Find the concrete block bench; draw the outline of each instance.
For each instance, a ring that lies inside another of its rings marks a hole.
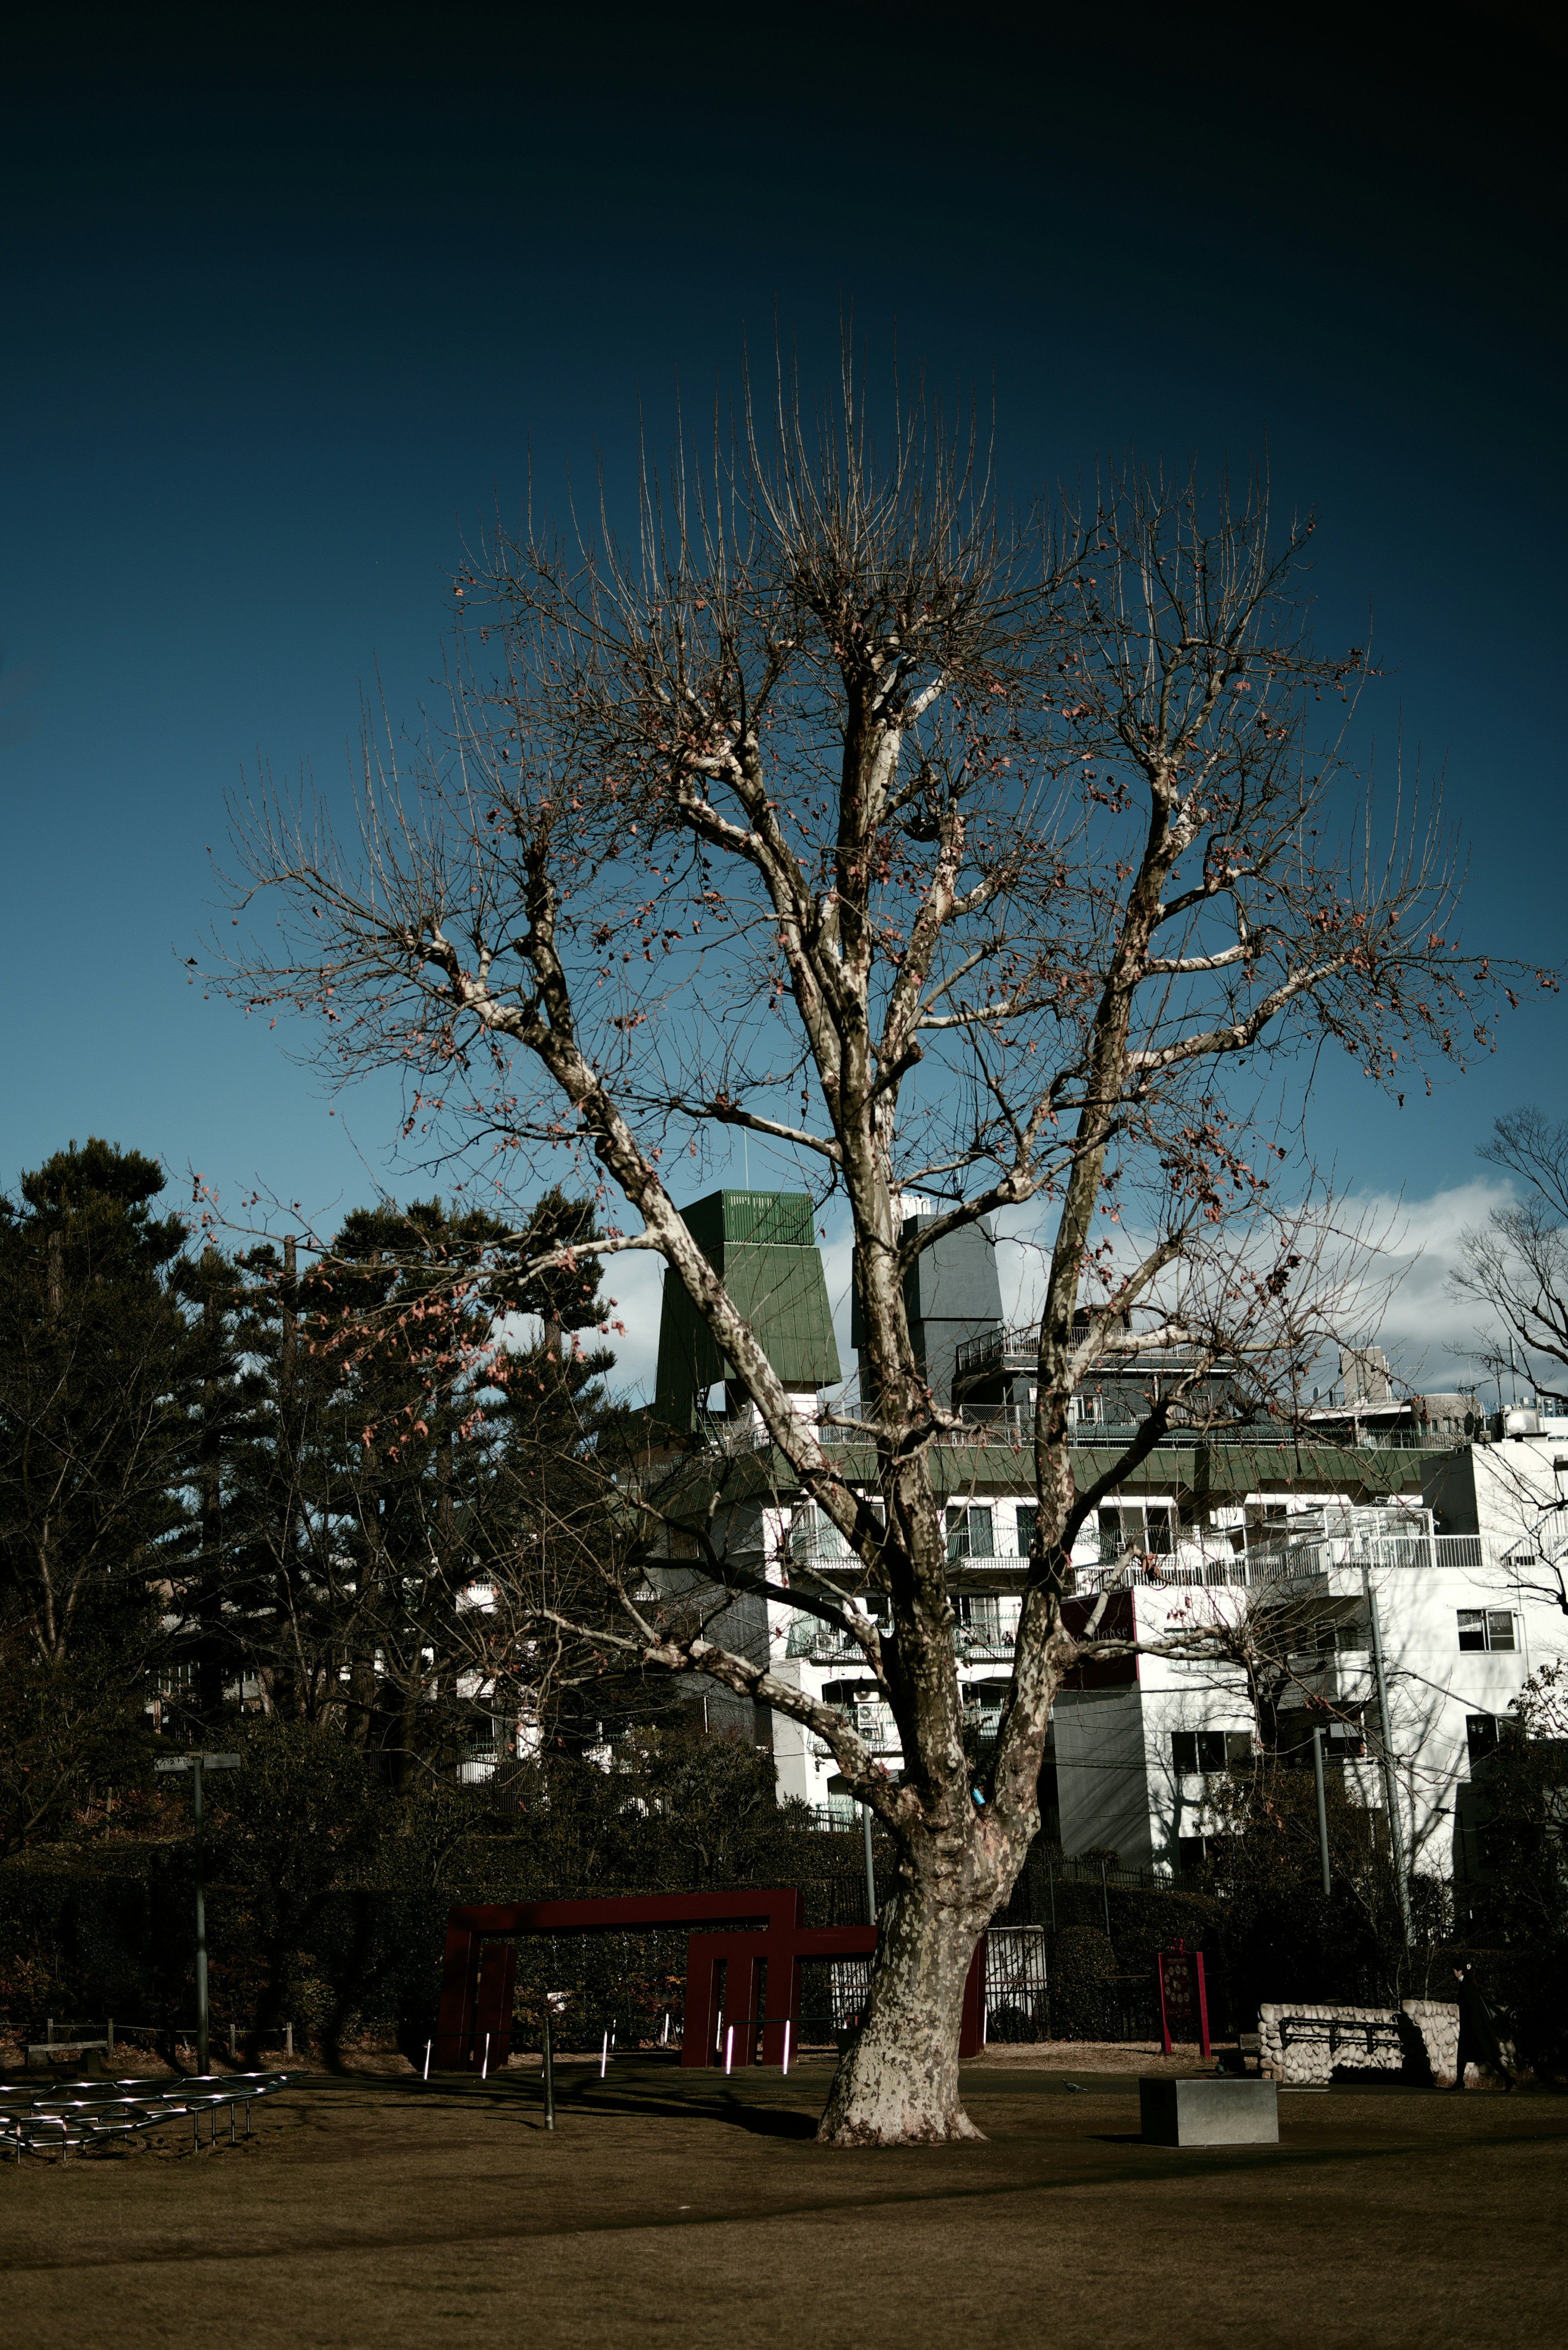
[[[1141,2134],[1145,2144],[1193,2147],[1278,2143],[1277,2086],[1273,2079],[1250,2078],[1143,2076],[1139,2082]]]

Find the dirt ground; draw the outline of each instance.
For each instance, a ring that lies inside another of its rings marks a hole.
[[[557,2131],[544,2133],[538,2072],[518,2067],[486,2084],[367,2070],[344,2080],[303,2074],[275,2104],[258,2108],[252,2145],[192,2152],[182,2132],[131,2155],[0,2168],[0,2251],[6,2339],[47,2346],[106,2335],[126,2350],[208,2334],[328,2350],[522,2342],[580,2350],[809,2342],[815,2350],[902,2350],[966,2334],[1029,2345],[1559,2345],[1568,2334],[1559,2244],[1568,2179],[1568,2101],[1540,2092],[1451,2095],[1395,2087],[1281,2095],[1279,2147],[1178,2151],[1141,2146],[1134,2074],[1095,2073],[1075,2043],[1071,2067],[991,2057],[964,2076],[984,2146],[871,2154],[820,2149],[811,2137],[830,2074],[826,2059],[729,2081],[649,2059],[562,2066]]]

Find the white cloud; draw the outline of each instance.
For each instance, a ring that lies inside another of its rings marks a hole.
[[[1474,1357],[1484,1316],[1473,1302],[1454,1300],[1446,1290],[1448,1275],[1459,1263],[1462,1232],[1480,1226],[1512,1196],[1509,1184],[1483,1176],[1422,1199],[1358,1195],[1355,1206],[1367,1211],[1376,1224],[1388,1226],[1388,1240],[1382,1253],[1382,1268],[1395,1284],[1376,1337],[1408,1384],[1436,1391],[1477,1380],[1480,1369]]]
[[[600,1284],[605,1296],[617,1301],[608,1319],[625,1323],[625,1336],[614,1332],[607,1341],[616,1354],[616,1366],[610,1378],[613,1388],[639,1402],[650,1402],[653,1397],[662,1293],[663,1259],[651,1251],[637,1250],[606,1259]]]

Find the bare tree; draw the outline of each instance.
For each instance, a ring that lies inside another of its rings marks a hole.
[[[1129,467],[1088,496],[1004,512],[973,436],[897,402],[879,450],[847,361],[815,427],[784,375],[697,472],[682,451],[668,487],[644,464],[638,547],[626,553],[605,523],[566,544],[534,525],[495,537],[456,579],[452,731],[402,754],[367,745],[359,845],[339,848],[322,814],[259,787],[239,823],[247,881],[285,925],[228,969],[235,994],[312,1014],[340,1075],[391,1065],[407,1074],[407,1136],[462,1135],[506,1172],[573,1150],[597,1160],[605,1253],[650,1249],[688,1292],[790,1476],[845,1542],[885,1617],[789,1581],[789,1603],[846,1623],[897,1727],[907,1767],[896,1783],[844,1717],[696,1630],[664,1627],[628,1586],[618,1654],[712,1678],[807,1723],[891,1835],[899,1880],[880,1939],[867,2027],[841,2064],[821,2127],[839,2144],[972,2137],[958,2095],[960,1991],[980,1932],[1013,1882],[1038,1826],[1037,1782],[1053,1695],[1081,1652],[1061,1613],[1078,1528],[1186,1409],[1167,1392],[1092,1486],[1075,1483],[1069,1406],[1080,1382],[1153,1340],[1204,1358],[1251,1346],[1267,1408],[1287,1412],[1299,1359],[1265,1370],[1260,1336],[1297,1277],[1292,1217],[1271,1218],[1284,1146],[1270,1076],[1290,1047],[1345,1049],[1373,1081],[1398,1088],[1422,1048],[1461,1058],[1483,977],[1448,938],[1453,868],[1434,823],[1406,809],[1381,850],[1365,803],[1335,847],[1345,720],[1366,662],[1313,652],[1300,599],[1310,520],[1272,537],[1262,484],[1235,502]],[[922,1379],[904,1309],[904,1280],[919,1251],[994,1211],[1029,1204],[1050,1233],[1032,1461],[1039,1514],[995,1756],[978,1791],[966,1761],[944,1529],[929,1451],[953,1420]],[[869,1375],[846,1447],[799,1413],[675,1204],[676,1170],[738,1130],[766,1137],[851,1223]],[[904,1187],[936,1197],[939,1213],[905,1219]]]
[[[1516,1341],[1533,1377],[1540,1357],[1568,1370],[1568,1124],[1551,1121],[1539,1108],[1529,1107],[1500,1118],[1480,1155],[1520,1180],[1522,1195],[1492,1211],[1485,1226],[1462,1233],[1459,1263],[1449,1277],[1450,1291],[1483,1307],[1492,1326],[1483,1337],[1482,1357],[1495,1372],[1511,1362]],[[1501,1350],[1495,1332],[1500,1322],[1504,1335]]]

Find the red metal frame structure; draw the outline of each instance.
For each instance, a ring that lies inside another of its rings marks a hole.
[[[1163,2054],[1172,2054],[1171,2015],[1183,2022],[1191,2018],[1195,1991],[1199,2030],[1201,2056],[1205,2061],[1210,2056],[1210,2047],[1203,1957],[1200,1951],[1188,1952],[1180,1937],[1173,1949],[1158,1953],[1156,1963]]]
[[[762,2065],[783,2064],[786,2022],[798,2040],[803,1963],[811,1959],[871,1955],[877,1940],[875,1927],[806,1928],[797,1888],[712,1894],[635,1896],[452,1908],[449,1914],[440,2009],[431,2058],[434,2069],[461,2070],[504,2064],[510,2051],[516,1939],[524,1934],[716,1927],[728,1930],[689,1933],[681,2064],[699,2068],[723,2061],[719,1964],[726,1967],[722,2010],[732,2021],[746,2024],[732,2052],[734,2064],[752,2064],[759,2005],[759,1962],[768,1962],[766,2016],[762,2018]],[[959,2054],[968,2060],[981,2053],[985,1939],[982,1936],[966,1980]]]

